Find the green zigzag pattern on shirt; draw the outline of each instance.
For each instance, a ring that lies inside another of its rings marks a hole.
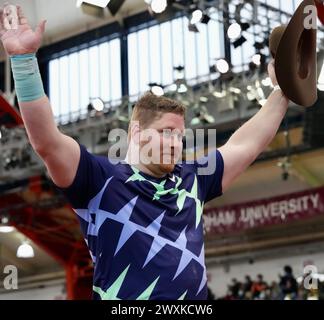
[[[187,293],[187,289],[179,298],[178,300],[184,300],[185,297]]]
[[[169,189],[164,189],[165,184],[167,180],[163,180],[160,184],[158,184],[147,179],[141,175],[139,170],[131,165],[131,167],[134,173],[126,182],[127,183],[131,181],[135,182],[136,181],[147,181],[155,187],[156,191],[154,195],[153,200],[159,200],[163,196],[168,195],[166,194],[178,195],[177,202],[178,211],[176,215],[180,213],[183,209],[185,201],[187,197],[193,199],[196,204],[196,228],[197,228],[201,220],[202,215],[203,211],[204,202],[201,202],[198,197],[198,187],[197,178],[196,174],[195,177],[191,192],[189,192],[184,189],[179,189],[180,184],[182,183],[182,179],[176,176],[177,180],[176,187]]]
[[[112,285],[105,291],[103,290],[99,287],[93,286],[93,291],[99,294],[101,298],[101,300],[122,300],[117,297],[117,296],[123,283],[129,269],[130,265],[120,274],[120,275]],[[160,277],[160,275],[148,288],[143,291],[143,293],[135,300],[149,300],[152,293]]]
[[[104,291],[99,287],[97,287],[93,286],[93,291],[99,294],[101,298],[101,300],[119,300],[121,299],[117,298],[117,295],[123,283],[129,269],[130,265],[120,274],[120,275],[115,281],[107,290],[108,291]]]
[[[160,277],[160,276],[139,296],[136,300],[149,300],[150,297]]]

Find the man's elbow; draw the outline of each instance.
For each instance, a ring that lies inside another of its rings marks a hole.
[[[44,160],[47,158],[50,152],[50,148],[52,148],[48,145],[38,144],[33,144],[32,142],[32,146],[34,150],[37,154],[38,156]]]
[[[57,144],[52,142],[53,143],[49,143],[43,144],[45,143],[37,144],[32,144],[32,146],[34,150],[42,160],[46,162],[46,161],[49,157],[53,157],[57,151]]]

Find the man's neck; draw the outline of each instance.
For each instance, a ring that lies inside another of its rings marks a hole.
[[[129,151],[126,156],[125,161],[126,163],[134,167],[140,171],[153,177],[158,178],[162,178],[166,176],[167,175],[163,173],[159,174],[151,170],[145,165],[140,162],[135,161],[137,162],[132,161]]]

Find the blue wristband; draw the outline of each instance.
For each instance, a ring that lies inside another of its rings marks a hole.
[[[26,54],[24,55],[19,55],[11,56],[11,62],[13,75],[15,83],[16,94],[19,102],[26,102],[33,101],[45,96],[45,94],[42,81],[36,56],[35,54]]]

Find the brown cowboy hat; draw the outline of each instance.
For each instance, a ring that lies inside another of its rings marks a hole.
[[[290,21],[287,25],[280,26],[274,29],[271,34],[269,46],[272,55],[275,59],[275,70],[278,83],[287,98],[299,105],[307,107],[311,106],[317,101],[317,67],[316,44],[316,29],[305,29],[304,22],[308,14],[303,12],[305,7],[311,5],[315,6],[314,0],[304,0],[297,9]]]

